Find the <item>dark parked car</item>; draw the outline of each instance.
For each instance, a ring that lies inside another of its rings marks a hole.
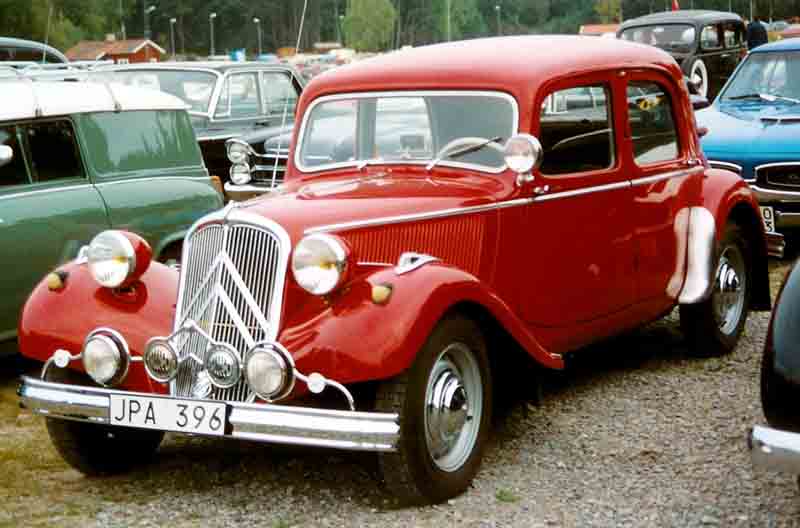
[[[129,65],[104,68],[96,76],[103,80],[164,91],[182,99],[190,106],[189,110],[206,165],[210,173],[228,182],[231,165],[226,156],[225,141],[265,128],[267,137],[292,131],[296,102],[305,84],[291,67],[279,64],[232,62],[176,62],[174,63]],[[265,167],[272,162],[282,171],[286,157],[279,157],[277,165],[273,157],[264,161]],[[254,141],[255,148],[263,150],[263,136],[258,136]],[[253,188],[256,194],[267,190],[265,186]],[[266,181],[272,182],[272,175],[260,173]]]
[[[69,61],[63,53],[50,46],[39,42],[21,39],[4,37],[0,37],[0,62],[31,63],[65,63]]]
[[[678,62],[684,73],[697,87],[700,95],[712,99],[721,89],[747,51],[745,39],[745,26],[742,19],[734,13],[702,10],[679,10],[648,15],[626,21],[619,29],[618,38],[653,45],[667,51]]]

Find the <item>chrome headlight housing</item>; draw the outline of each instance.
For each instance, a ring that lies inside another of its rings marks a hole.
[[[324,295],[330,293],[343,282],[348,269],[349,251],[343,242],[337,237],[325,234],[314,234],[305,237],[298,243],[293,252],[291,265],[294,278],[303,289],[315,295]]]
[[[129,239],[119,231],[109,230],[99,233],[90,243],[87,254],[89,270],[95,280],[102,286],[110,288],[115,288],[120,286],[133,275],[136,268],[136,252],[133,245]]]
[[[205,366],[207,372],[213,385],[221,389],[225,389],[233,387],[240,380],[242,371],[241,363],[238,354],[234,348],[226,344],[215,344],[208,352],[206,357]]]
[[[226,142],[227,156],[229,160],[233,164],[248,164],[249,158],[253,151],[249,144],[239,139],[232,139]]]
[[[149,376],[157,382],[166,383],[172,381],[177,374],[179,363],[178,355],[174,348],[166,338],[153,338],[147,343],[143,358],[144,366]]]
[[[243,185],[248,183],[252,180],[251,170],[250,166],[246,163],[238,163],[231,166],[229,173],[230,179],[234,184],[239,185]]]
[[[273,401],[284,397],[293,389],[295,379],[293,362],[290,355],[273,344],[257,344],[246,354],[244,370],[247,382],[251,390],[260,398],[266,401]]]
[[[81,357],[85,371],[94,381],[103,386],[113,386],[122,382],[126,377],[130,361],[129,350],[127,344],[120,334],[110,329],[103,328],[92,331],[84,342]]]

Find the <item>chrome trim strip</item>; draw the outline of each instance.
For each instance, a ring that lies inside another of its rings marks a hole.
[[[756,425],[752,430],[748,438],[748,445],[752,462],[754,466],[780,472],[795,474],[800,474],[800,434]]]
[[[796,198],[792,201],[800,200],[800,188],[796,191],[791,191],[771,189],[766,189],[754,184],[750,185],[751,189],[757,193],[759,201],[764,200],[779,200],[783,197],[792,198]]]
[[[782,234],[775,232],[766,232],[767,250],[769,256],[780,258],[784,258],[785,246],[784,236]]]
[[[399,438],[399,416],[395,413],[382,413],[334,410],[270,404],[254,404],[226,402],[230,409],[228,423],[231,427],[230,433],[224,436],[255,441],[367,451],[395,451]],[[47,382],[24,376],[19,391],[21,405],[34,413],[50,417],[105,424],[109,423],[110,395],[134,397],[170,397],[153,394]]]
[[[792,166],[800,166],[800,162],[775,162],[773,163],[769,163],[760,165],[755,167],[754,170],[756,172],[762,169],[775,167]]]
[[[743,167],[737,164],[733,163],[714,160],[708,160],[709,165],[713,168],[719,168],[733,171],[741,174]]]
[[[298,171],[305,173],[312,173],[340,168],[354,167],[365,160],[327,164],[314,167],[305,167],[302,163],[300,154],[309,117],[316,106],[324,102],[352,99],[406,97],[445,97],[450,96],[473,97],[492,97],[507,100],[511,105],[513,113],[512,124],[509,137],[518,132],[519,124],[519,108],[516,99],[508,93],[497,91],[461,90],[417,90],[415,91],[387,91],[353,92],[330,95],[317,98],[305,110],[298,134],[294,156],[294,163]],[[470,169],[486,173],[498,174],[503,172],[508,168],[504,165],[496,168],[472,164],[453,162],[441,162],[436,165],[443,166]],[[402,160],[381,162],[380,165],[427,165],[431,159],[418,161]]]
[[[697,172],[701,172],[705,170],[701,165],[693,168],[678,170],[632,180],[632,186],[646,185],[674,178],[682,177],[691,175]]]
[[[6,195],[0,194],[0,201],[7,199],[16,198],[24,196],[34,195],[44,193],[62,192],[82,190],[93,187],[91,184],[81,184],[65,187],[54,187],[46,189],[41,189],[30,191],[20,192]]]
[[[532,202],[542,202],[596,193],[626,188],[630,188],[632,185],[630,181],[624,181],[584,188],[550,194],[543,194],[533,198]]]
[[[193,181],[202,181],[207,182],[211,181],[211,176],[176,176],[150,177],[140,178],[133,176],[122,179],[116,179],[113,181],[99,181],[94,186],[101,187],[122,184],[126,183],[156,181],[182,181],[186,180]]]
[[[211,141],[222,140],[226,140],[239,137],[243,134],[229,133],[227,134],[212,135],[204,136],[198,135],[197,138],[198,142]]]

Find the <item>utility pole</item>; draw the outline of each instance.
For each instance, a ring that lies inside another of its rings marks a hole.
[[[446,40],[449,42],[451,39],[451,21],[450,17],[451,15],[450,8],[451,0],[446,0]]]
[[[497,32],[498,36],[503,34],[502,33],[501,19],[500,15],[501,11],[501,6],[498,4],[495,5],[496,16],[497,28]]]
[[[258,42],[258,56],[260,57],[262,54],[262,42],[261,23],[260,18],[254,16],[253,21],[255,25],[256,23],[257,28]]]
[[[170,36],[172,52],[172,60],[175,61],[176,52],[175,39],[174,26],[177,21],[175,17],[169,19],[170,25]]]
[[[122,0],[119,0],[119,12],[121,31],[121,38],[122,40],[126,40],[126,31],[124,19],[123,2]]]
[[[213,56],[215,55],[214,32],[214,20],[217,15],[216,11],[209,14],[210,34],[210,55]]]

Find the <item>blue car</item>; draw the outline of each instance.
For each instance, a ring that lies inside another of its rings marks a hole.
[[[711,165],[731,170],[740,174],[755,191],[761,205],[762,214],[768,231],[783,231],[800,226],[800,39],[788,39],[761,46],[750,52],[709,108],[696,112],[698,125],[709,130],[701,140],[703,149]]]

